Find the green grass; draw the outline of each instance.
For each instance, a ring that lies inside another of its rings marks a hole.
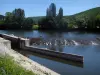
[[[11,59],[13,58],[9,56],[0,56],[0,75],[35,75],[33,72],[26,70],[20,66],[15,62]]]

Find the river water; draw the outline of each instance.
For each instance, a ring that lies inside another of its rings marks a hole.
[[[32,52],[26,51],[20,51],[22,50],[18,51],[23,54],[33,60],[53,70],[61,74],[62,75],[100,75],[100,58],[99,60],[100,54],[100,48],[99,41],[95,39],[98,37],[100,37],[100,34],[95,33],[79,32],[62,32],[58,31],[60,32],[52,31],[35,31],[37,30],[33,31],[16,31],[12,30],[14,31],[0,31],[0,33],[13,34],[17,36],[24,37],[28,37],[32,38],[33,37],[37,38],[41,37],[45,40],[60,39],[60,40],[65,39],[67,39],[74,40],[74,44],[76,40],[96,40],[96,44],[82,45],[63,45],[59,44],[55,45],[49,45],[43,44],[35,45],[35,46],[44,48],[48,48],[52,50],[61,52],[77,54],[84,56],[84,62],[83,64],[69,61],[65,60],[67,61],[61,59],[53,58],[37,54]],[[31,45],[34,46],[34,44]]]

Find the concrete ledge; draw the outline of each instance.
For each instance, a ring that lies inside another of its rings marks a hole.
[[[57,52],[47,49],[37,48],[30,46],[26,46],[22,49],[31,51],[42,54],[53,57],[61,58],[67,60],[69,60],[77,62],[83,63],[83,56],[78,55],[74,54],[63,53]]]
[[[33,51],[23,50],[18,51],[20,50],[17,51],[19,52],[28,57],[30,57],[27,55],[31,55],[36,56],[42,58],[44,58],[48,60],[48,59],[51,60],[65,64],[66,64],[78,67],[83,68],[84,66],[84,64],[82,63],[69,60],[55,57],[51,56],[38,53],[37,53]]]

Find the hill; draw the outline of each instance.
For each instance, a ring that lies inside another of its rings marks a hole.
[[[68,16],[64,16],[64,20],[65,19],[69,22],[71,22],[76,19],[89,18],[89,19],[92,18],[90,19],[95,18],[99,13],[100,15],[100,7],[95,7],[97,8],[93,8],[79,13],[72,15]]]
[[[64,18],[68,23],[72,23],[72,24],[76,21],[74,20],[79,20],[85,18],[93,19],[94,18],[99,14],[100,14],[100,7],[95,7],[97,8],[93,8],[79,13],[72,15],[68,16],[64,16]],[[31,18],[37,23],[39,19],[43,18],[44,17],[46,16],[40,16],[36,17],[28,17]]]
[[[88,16],[92,17],[96,15],[100,14],[100,7],[95,7],[97,8],[93,8],[80,13],[74,15],[75,17]]]
[[[37,23],[39,22],[37,21],[44,17],[46,16],[39,16],[37,17],[29,17],[27,18],[31,18]]]

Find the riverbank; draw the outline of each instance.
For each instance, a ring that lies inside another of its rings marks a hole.
[[[0,28],[0,30],[9,30],[10,31],[14,30],[18,31],[16,30],[21,31],[26,31],[24,30],[29,31],[35,30],[42,31],[51,31],[64,32],[75,32],[73,31],[80,32],[89,32],[96,33],[100,33],[100,28],[73,28],[61,29],[43,29],[39,28],[36,24],[33,28],[34,29],[17,29],[11,28],[13,29],[4,28]]]
[[[13,75],[37,75],[35,74],[31,71],[29,71],[23,68],[17,64],[15,64],[17,63],[13,61],[12,57],[11,57],[8,55],[4,56],[0,55],[0,75],[10,75],[8,74]]]
[[[2,38],[0,38],[0,54],[5,55],[3,56],[8,55],[12,57],[13,57],[14,62],[15,62],[27,70],[31,71],[38,75],[61,75],[47,68],[42,65],[38,64],[37,62],[33,61],[32,60],[28,58],[13,50],[12,50],[10,46],[11,46],[10,41],[6,40]],[[6,41],[6,42],[5,43],[5,41]]]

